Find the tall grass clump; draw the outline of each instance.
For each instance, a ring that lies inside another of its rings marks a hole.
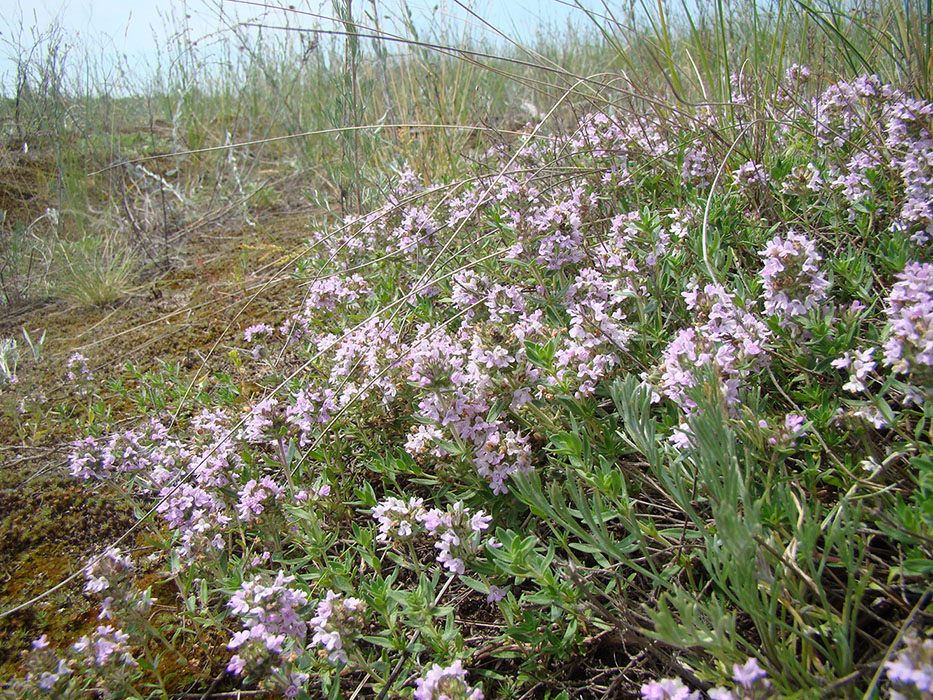
[[[111,237],[88,235],[77,241],[59,241],[55,257],[57,262],[52,289],[56,296],[67,301],[88,306],[105,306],[119,300],[128,294],[132,287],[138,266],[138,261],[134,251]]]
[[[404,77],[411,103],[397,99],[392,110],[457,121],[483,103],[426,103],[437,71],[471,88],[502,85],[497,100],[526,89],[538,118],[506,128],[484,126],[473,149],[418,171],[412,158],[384,176],[386,194],[370,209],[348,206],[309,233],[308,252],[291,269],[298,301],[286,316],[245,326],[228,351],[233,371],[184,377],[178,365],[140,380],[136,423],[94,424],[69,449],[69,474],[133,500],[153,548],[147,559],[178,591],[158,607],[126,535],[86,561],[84,592],[100,604],[101,625],[76,640],[36,639],[7,695],[174,697],[177,667],[191,669],[186,692],[265,692],[281,697],[541,698],[928,698],[933,691],[933,457],[931,397],[933,393],[933,107],[916,65],[877,49],[896,24],[877,23],[857,5],[723,2],[695,11],[633,5],[630,15],[586,14],[601,36],[588,47],[558,46],[518,47],[487,60],[480,50],[413,42],[413,55],[361,94],[365,63],[387,66],[386,55],[365,55],[350,2],[338,8],[344,52],[330,68],[343,91],[335,105],[354,126]],[[349,134],[333,139],[343,165],[382,162]],[[103,396],[81,357],[68,369],[84,403]],[[189,665],[191,649],[212,649],[210,669]],[[817,51],[828,36],[846,44],[848,54]],[[877,4],[892,18],[903,6]]]

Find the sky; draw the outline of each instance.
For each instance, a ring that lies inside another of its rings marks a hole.
[[[59,25],[69,45],[88,49],[98,62],[106,64],[116,56],[125,56],[128,64],[144,74],[146,65],[154,65],[159,47],[170,33],[186,18],[192,37],[204,44],[224,40],[232,23],[260,20],[268,24],[288,24],[308,27],[323,21],[286,12],[263,9],[263,1],[208,0],[0,0],[0,85],[8,95],[15,77],[16,57],[29,50],[52,25]],[[570,17],[581,19],[581,12],[564,0],[473,0],[470,4],[474,11],[511,36],[527,41],[533,39],[535,29],[542,20],[554,26],[564,26]],[[416,26],[429,27],[429,17],[449,17],[457,24],[466,20],[466,13],[452,0],[407,0],[415,17]],[[292,5],[307,12],[331,16],[331,0],[280,0],[265,4],[278,7]],[[386,30],[390,23],[385,17],[399,16],[400,0],[376,0]],[[372,0],[355,0],[357,12],[370,9]],[[597,11],[601,5],[600,0],[578,0],[588,7]]]

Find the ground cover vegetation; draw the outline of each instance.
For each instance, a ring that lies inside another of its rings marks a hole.
[[[379,7],[337,2],[327,32],[303,32],[319,18],[295,8],[256,35],[240,24],[229,29],[240,45],[215,65],[182,30],[159,79],[130,99],[65,89],[60,35],[39,36],[45,60],[24,52],[5,127],[12,144],[3,191],[2,281],[7,313],[0,358],[7,461],[0,494],[4,565],[36,567],[57,537],[72,546],[38,581],[7,575],[0,618],[8,630],[4,697],[615,698],[933,697],[933,260],[933,97],[930,2],[765,3],[737,0],[692,6],[638,5],[580,13],[578,27],[541,36],[535,47],[458,35],[446,26],[387,34]],[[130,326],[84,345],[34,323],[56,307],[97,309],[89,334],[122,319]],[[214,325],[181,325],[198,340],[164,346],[148,337],[181,320],[161,304],[184,283],[186,319],[213,308]],[[155,341],[162,361],[114,363],[124,333],[144,348]],[[236,230],[234,264],[219,268],[205,246]],[[47,526],[61,504],[86,518],[81,532]],[[132,313],[133,304],[153,306],[154,321]],[[278,246],[283,227],[301,247]]]

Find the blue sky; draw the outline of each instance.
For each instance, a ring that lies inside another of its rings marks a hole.
[[[187,18],[192,38],[203,38],[205,42],[220,40],[228,33],[227,27],[231,22],[261,19],[267,23],[312,26],[316,20],[282,12],[228,0],[152,0],[140,2],[129,0],[2,0],[0,12],[0,83],[8,94],[13,81],[17,45],[27,48],[55,22],[60,26],[70,45],[89,50],[97,62],[104,63],[118,55],[127,57],[129,65],[139,69],[154,62],[160,45],[183,18]],[[471,8],[503,31],[529,41],[541,22],[563,27],[571,16],[582,19],[580,11],[559,0],[472,0]],[[428,25],[427,16],[450,17],[453,23],[466,22],[466,14],[451,0],[409,0],[408,4],[414,14],[421,14],[418,24]],[[299,9],[328,16],[332,14],[330,0],[286,0],[269,5],[293,5]],[[376,0],[381,15],[399,15],[399,0]],[[353,5],[361,10],[372,8],[370,0],[356,0]],[[598,11],[602,3],[597,0],[581,0],[585,6]],[[476,33],[487,31],[477,27]]]

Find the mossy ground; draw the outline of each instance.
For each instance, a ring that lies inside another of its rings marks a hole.
[[[135,292],[107,308],[80,307],[52,298],[22,300],[22,304],[0,308],[0,337],[17,338],[24,351],[22,328],[35,338],[45,332],[45,342],[38,360],[22,352],[17,385],[0,397],[0,610],[6,610],[39,596],[81,568],[88,557],[102,550],[135,523],[138,514],[102,485],[81,482],[67,475],[67,456],[71,441],[84,435],[127,426],[138,413],[137,375],[161,369],[166,362],[177,362],[179,384],[235,370],[228,352],[239,345],[243,327],[261,320],[283,320],[301,299],[286,272],[292,256],[301,250],[307,227],[316,212],[279,196],[275,208],[250,212],[254,227],[232,217],[191,229],[172,253],[168,270],[145,272]],[[67,645],[99,624],[97,608],[83,595],[83,575],[6,619],[0,625],[0,680],[21,674],[24,657],[32,640],[45,633],[53,647]],[[5,156],[0,193],[8,216],[27,223],[46,207],[45,179],[52,161],[8,151]],[[189,665],[163,658],[159,666],[180,692],[218,676],[224,669],[215,667],[226,638],[219,634],[183,649]],[[65,381],[65,360],[77,350],[86,356],[102,402],[83,396]],[[175,584],[143,576],[141,585],[152,585],[166,616],[181,603]],[[19,403],[24,396],[45,396],[42,411],[21,413]],[[143,554],[157,524],[141,527],[133,544]]]

